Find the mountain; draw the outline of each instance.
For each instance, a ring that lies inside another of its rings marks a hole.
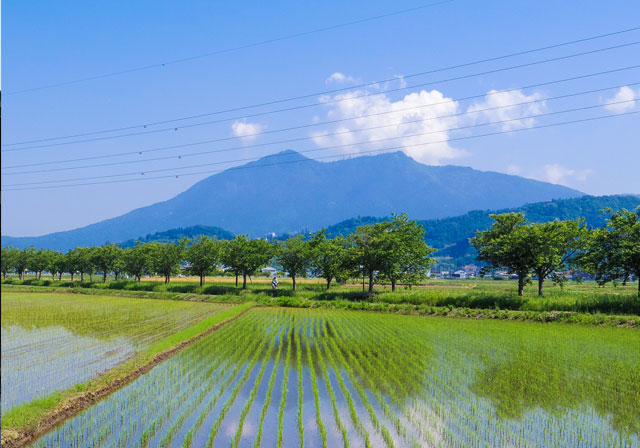
[[[472,211],[460,216],[439,219],[419,221],[427,233],[425,240],[432,247],[439,249],[433,256],[443,259],[448,259],[453,265],[462,265],[475,260],[475,249],[469,244],[469,238],[473,237],[478,230],[486,230],[492,225],[493,221],[490,215],[513,212],[523,212],[530,222],[547,222],[555,219],[566,220],[584,218],[587,225],[591,227],[603,227],[606,223],[606,219],[620,209],[634,210],[640,206],[640,196],[634,195],[596,196],[591,196],[562,200],[555,200],[538,203],[528,204],[521,207],[496,210]],[[351,233],[360,225],[372,224],[386,219],[368,216],[349,219],[327,227],[326,232],[327,236],[345,235]]]
[[[119,244],[122,248],[134,247],[138,242],[143,243],[153,242],[168,243],[173,243],[178,241],[183,238],[193,239],[200,236],[204,235],[221,240],[230,240],[234,237],[233,233],[215,226],[204,226],[199,225],[174,229],[161,232],[157,232],[153,234],[148,234],[144,237],[136,239],[131,239]]]
[[[62,250],[78,246],[103,244],[108,241],[119,242],[156,232],[196,225],[217,226],[233,232],[262,236],[268,233],[294,233],[302,229],[314,230],[354,216],[386,216],[394,212],[407,212],[409,216],[430,219],[460,215],[471,210],[516,207],[526,203],[583,196],[581,192],[565,187],[515,176],[455,166],[430,166],[419,163],[400,152],[361,157],[325,163],[309,159],[293,151],[284,151],[206,178],[172,199],[134,210],[121,216],[73,230],[36,237],[2,237],[2,244],[21,248],[31,246]]]

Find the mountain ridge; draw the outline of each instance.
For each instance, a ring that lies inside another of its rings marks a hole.
[[[254,236],[262,236],[267,233],[294,233],[304,228],[314,230],[354,216],[386,216],[394,212],[407,212],[409,216],[429,219],[460,215],[474,209],[498,209],[547,200],[578,197],[584,193],[566,187],[500,173],[479,171],[468,167],[422,165],[401,152],[379,154],[329,162],[319,162],[294,151],[286,150],[205,178],[171,199],[136,209],[125,214],[76,229],[35,237],[16,237],[2,236],[2,245],[21,247],[33,246],[61,250],[84,245],[100,245],[108,241],[121,242],[144,235],[192,225],[215,226],[236,233],[248,233]]]

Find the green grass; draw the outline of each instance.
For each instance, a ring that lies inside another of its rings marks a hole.
[[[374,294],[363,293],[359,284],[335,285],[328,292],[321,280],[314,279],[300,281],[297,292],[292,291],[289,278],[281,278],[279,289],[273,291],[265,278],[258,278],[245,290],[235,286],[233,280],[227,277],[210,278],[208,283],[202,288],[192,279],[179,279],[166,284],[156,280],[148,280],[137,283],[129,281],[95,282],[60,282],[27,280],[20,282],[13,279],[3,282],[3,288],[10,288],[22,284],[45,284],[49,287],[74,289],[117,291],[125,291],[127,295],[134,294],[180,299],[191,298],[221,302],[259,301],[265,304],[274,303],[293,306],[307,302],[333,302],[337,301],[421,305],[440,307],[513,310],[522,311],[567,311],[581,313],[596,313],[622,315],[640,315],[640,299],[637,293],[637,284],[600,287],[593,282],[572,282],[561,288],[549,281],[545,284],[545,295],[539,299],[535,285],[526,286],[524,298],[516,295],[516,280],[497,281],[488,279],[444,280],[429,280],[415,287],[400,287],[393,294],[388,286],[377,285]]]

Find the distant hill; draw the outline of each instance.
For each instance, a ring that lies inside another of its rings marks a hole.
[[[426,241],[429,245],[440,250],[433,255],[440,258],[450,258],[453,264],[460,265],[475,260],[475,250],[469,243],[469,238],[474,237],[476,230],[486,230],[492,225],[493,219],[488,215],[512,212],[523,212],[528,220],[532,222],[547,222],[555,219],[566,220],[584,217],[588,226],[595,227],[601,227],[605,225],[607,219],[612,213],[624,208],[628,210],[635,210],[640,204],[640,197],[635,195],[623,196],[586,196],[572,199],[558,200],[529,204],[519,207],[488,211],[472,211],[460,216],[441,219],[419,221],[427,233]],[[359,217],[352,219],[346,220],[328,227],[326,233],[332,236],[340,234],[345,235],[354,231],[359,225],[370,224],[381,221],[386,218],[368,217]],[[608,208],[612,209],[611,213],[602,211]]]
[[[121,247],[126,248],[135,246],[137,242],[146,243],[151,242],[174,243],[183,238],[193,239],[204,235],[221,240],[233,240],[234,234],[218,227],[197,225],[183,228],[172,229],[165,231],[147,235],[141,238],[128,240],[119,244]]]
[[[409,216],[430,219],[459,215],[472,210],[517,207],[527,203],[583,196],[581,192],[562,186],[494,172],[485,172],[458,166],[430,166],[419,163],[400,152],[361,157],[325,163],[309,159],[293,151],[285,151],[206,178],[172,199],[137,209],[118,217],[73,230],[36,237],[2,237],[2,244],[23,248],[28,246],[64,250],[77,246],[100,245],[108,241],[120,242],[171,229],[196,225],[217,226],[235,233],[246,233],[259,237],[272,232],[278,234],[298,232],[302,229],[315,230],[355,216],[386,216],[394,212],[407,212]]]

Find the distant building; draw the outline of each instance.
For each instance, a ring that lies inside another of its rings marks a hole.
[[[277,271],[275,268],[267,266],[267,267],[261,269],[261,272],[264,273],[269,273],[269,274],[271,277],[275,275]]]
[[[469,276],[468,275],[466,271],[461,269],[453,272],[451,275],[452,278],[465,279]]]

